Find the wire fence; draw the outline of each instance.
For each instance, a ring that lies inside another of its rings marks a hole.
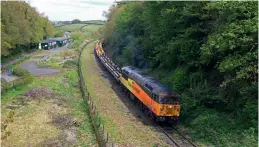
[[[85,82],[81,69],[81,63],[80,61],[82,52],[87,43],[85,43],[80,46],[81,49],[79,54],[78,63],[78,71],[80,82],[80,88],[82,95],[88,106],[88,112],[90,116],[92,124],[93,125],[96,136],[96,139],[99,145],[99,146],[104,147],[108,146],[109,147],[113,147],[117,146],[111,141],[109,133],[105,130],[105,127],[102,122],[101,119],[100,114],[97,109],[92,98],[89,93],[85,84]]]

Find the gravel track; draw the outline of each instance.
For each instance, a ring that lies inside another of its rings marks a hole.
[[[59,73],[61,71],[60,69],[44,67],[38,67],[36,64],[36,62],[42,59],[47,58],[47,57],[60,52],[64,51],[68,49],[67,46],[69,45],[65,45],[65,46],[49,50],[48,50],[43,53],[39,55],[35,58],[29,60],[21,64],[19,67],[27,70],[36,76],[52,75],[53,74]]]

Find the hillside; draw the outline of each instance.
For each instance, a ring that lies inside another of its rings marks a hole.
[[[257,44],[258,32],[258,2],[144,2],[128,2],[111,7],[108,16],[108,21],[103,28],[105,41],[105,48],[110,54],[115,62],[122,66],[127,65],[132,65],[141,68],[157,78],[181,94],[181,120],[180,124],[187,128],[193,139],[210,144],[221,146],[256,146],[257,142],[258,106],[257,102],[258,76],[257,56],[258,52]]]

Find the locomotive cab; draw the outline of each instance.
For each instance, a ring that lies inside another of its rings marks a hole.
[[[172,94],[166,93],[161,93],[159,96],[159,102],[158,100],[160,107],[160,114],[157,118],[158,121],[174,120],[178,120],[180,113],[180,96],[178,94],[170,93]]]

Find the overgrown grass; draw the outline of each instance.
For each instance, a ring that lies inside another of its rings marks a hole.
[[[6,92],[5,93],[1,93],[1,102],[2,106],[3,106],[8,103],[12,101],[15,97],[16,96],[25,92],[28,90],[28,85],[21,85],[23,86],[12,88],[14,89],[9,90]]]
[[[32,58],[33,57],[30,56],[23,58],[15,63],[7,66],[6,65],[5,69],[12,69],[24,62]]]
[[[63,99],[62,102],[64,101],[68,107],[64,107],[58,106],[49,100],[45,100],[43,94],[43,98],[37,97],[37,101],[30,100],[28,104],[14,110],[15,114],[13,123],[8,124],[7,130],[13,133],[8,138],[7,145],[13,146],[17,145],[21,146],[25,146],[29,144],[33,146],[37,146],[44,142],[51,142],[51,140],[58,138],[61,132],[60,128],[52,125],[50,122],[52,119],[50,114],[57,115],[72,114],[73,119],[80,123],[76,128],[76,146],[96,146],[95,135],[87,111],[87,106],[84,100],[82,99],[79,87],[78,78],[77,68],[75,67],[71,69],[64,69],[63,73],[54,76],[50,76],[35,78],[33,82],[27,85],[24,85],[15,89],[7,91],[5,94],[2,94],[2,112],[1,110],[2,118],[11,110],[6,107],[11,106],[17,101],[20,96],[19,95],[24,93],[30,89],[35,88],[41,88],[46,87],[52,89],[54,93],[58,94],[59,98],[57,99]]]
[[[52,55],[54,56],[49,56],[48,58],[40,60],[36,62],[36,65],[40,67],[50,67],[57,68],[61,68],[61,64],[62,64],[61,62],[63,61],[63,57],[62,59],[61,57],[57,55]]]
[[[4,93],[9,90],[12,89],[17,88],[15,87],[20,87],[27,84],[32,82],[34,77],[30,72],[24,69],[20,68],[14,68],[13,73],[13,75],[18,76],[18,78],[10,82],[2,81],[1,88],[2,91],[0,92]]]
[[[22,58],[13,64],[7,66],[3,69],[12,69],[18,66],[22,63],[29,60],[36,55],[41,53],[43,50],[37,50],[37,51],[32,54],[32,55]],[[8,60],[9,61],[12,59]]]
[[[66,58],[69,58],[68,62],[70,60],[74,61],[74,59],[76,59],[78,55],[78,52],[75,51],[77,50],[71,49],[70,50],[64,51],[54,55],[48,57],[48,58],[40,60],[36,63],[37,66],[42,67],[49,67],[58,68],[62,68],[64,64],[69,65],[69,63],[67,63],[67,61],[64,62],[65,59],[66,61]]]

